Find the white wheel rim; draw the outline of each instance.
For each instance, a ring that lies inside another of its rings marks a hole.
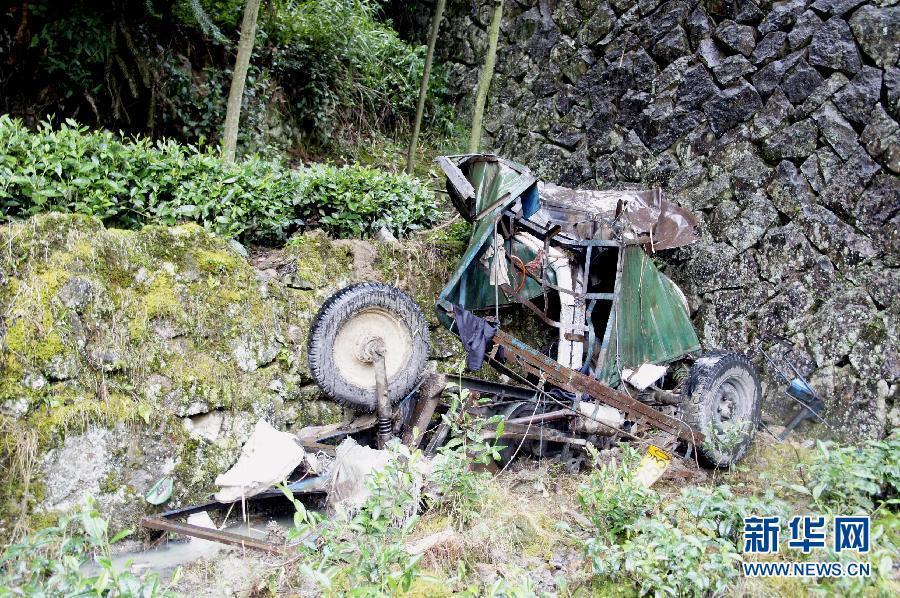
[[[388,310],[373,307],[360,310],[345,321],[336,334],[332,349],[334,362],[337,372],[350,384],[360,388],[375,389],[375,375],[374,364],[363,359],[365,345],[375,338],[382,338],[385,346],[385,363],[388,382],[404,369],[409,360],[412,350],[412,337],[411,332],[403,320]]]

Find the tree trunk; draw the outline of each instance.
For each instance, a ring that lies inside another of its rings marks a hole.
[[[416,114],[407,156],[406,173],[412,175],[415,161],[415,155],[427,94],[434,51],[441,21],[445,6],[447,0],[438,0],[432,20],[422,79],[420,87]]]
[[[480,145],[483,115],[496,60],[496,53],[503,8],[503,0],[496,0],[496,2],[488,35],[488,46],[483,68],[479,79],[473,114],[468,153],[478,153]]]
[[[247,0],[244,10],[236,60],[231,83],[227,106],[222,145],[223,156],[226,162],[234,162],[235,156],[241,107],[247,72],[255,40],[258,12],[261,0]]]

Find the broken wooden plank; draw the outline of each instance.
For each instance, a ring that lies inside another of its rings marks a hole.
[[[448,179],[448,181],[462,198],[464,200],[474,198],[476,193],[474,188],[459,168],[448,159],[442,156],[437,158],[436,161]]]
[[[247,536],[175,521],[158,517],[146,517],[141,520],[141,526],[150,529],[154,529],[166,532],[171,532],[234,546],[253,549],[275,554],[283,554],[283,547]]]
[[[375,426],[376,422],[376,417],[373,413],[359,416],[348,422],[342,422],[318,426],[307,426],[301,429],[297,434],[298,439],[303,443],[318,443],[332,438],[349,435]]]

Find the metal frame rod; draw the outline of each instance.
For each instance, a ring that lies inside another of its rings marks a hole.
[[[392,411],[388,394],[388,387],[384,352],[383,349],[375,354],[373,363],[375,372],[376,408],[378,424],[377,429],[377,444],[379,449],[383,449],[393,436],[392,431]]]

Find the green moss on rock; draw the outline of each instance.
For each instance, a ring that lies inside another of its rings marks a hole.
[[[34,516],[37,523],[46,511],[35,491],[54,468],[41,460],[67,438],[95,427],[132,430],[126,435],[141,439],[139,447],[111,453],[116,476],[105,478],[99,490],[101,506],[122,523],[146,509],[139,498],[169,467],[177,478],[176,503],[207,497],[215,476],[233,463],[253,425],[260,417],[281,428],[341,420],[342,411],[311,396],[289,390],[307,383],[305,346],[308,327],[323,298],[350,280],[350,253],[317,233],[299,236],[285,253],[296,262],[296,274],[315,284],[314,292],[294,289],[278,281],[263,284],[257,271],[225,241],[197,226],[147,227],[139,231],[107,230],[95,220],[81,216],[50,214],[11,224],[0,231],[0,241],[7,250],[0,259],[8,276],[0,280],[0,307],[9,315],[0,334],[0,406],[4,418],[36,433],[35,461],[30,471],[28,498],[14,491],[0,495],[0,537],[11,533],[16,518]],[[190,418],[218,410],[229,415],[229,423],[212,439],[187,432]],[[21,455],[7,442],[2,462],[11,462]],[[141,509],[126,508],[122,496],[134,496]]]

